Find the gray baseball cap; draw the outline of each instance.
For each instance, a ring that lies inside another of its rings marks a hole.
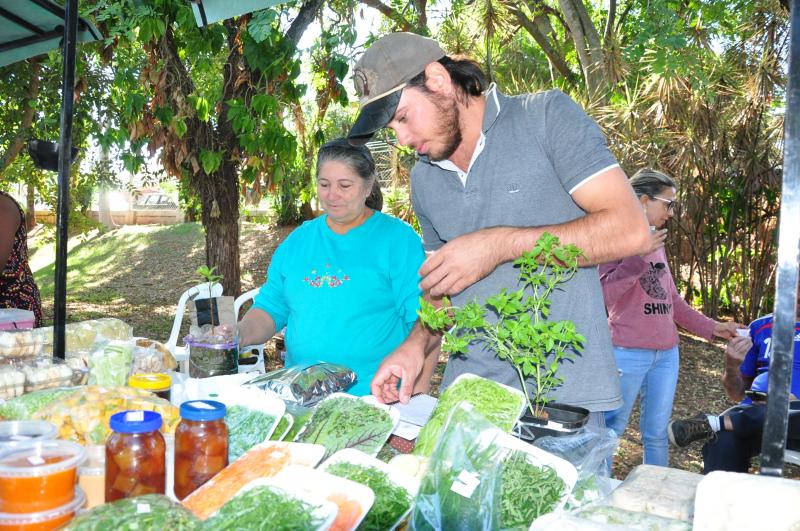
[[[372,44],[365,52],[356,64],[353,77],[356,91],[359,97],[360,112],[348,136],[350,143],[355,145],[365,143],[380,129],[384,127],[392,120],[401,96],[402,90],[411,79],[422,73],[427,65],[447,55],[435,40],[408,32],[398,32],[385,35]]]

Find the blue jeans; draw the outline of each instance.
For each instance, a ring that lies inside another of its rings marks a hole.
[[[678,378],[679,354],[677,346],[667,350],[639,349],[613,346],[620,377],[623,404],[619,409],[605,413],[606,425],[620,437],[624,433],[637,395],[641,395],[640,406],[640,429],[644,446],[644,463],[661,466],[669,466],[667,426],[672,413],[673,401]]]

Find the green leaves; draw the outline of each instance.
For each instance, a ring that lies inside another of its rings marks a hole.
[[[202,265],[197,268],[196,273],[201,276],[204,280],[210,284],[218,282],[222,280],[223,276],[215,273],[216,269],[216,266],[210,268],[206,265]]]
[[[571,321],[548,321],[551,305],[550,296],[560,285],[569,281],[576,272],[582,252],[574,244],[562,245],[556,236],[544,232],[533,249],[514,262],[519,268],[521,289],[514,291],[503,289],[497,294],[486,299],[483,306],[474,300],[461,308],[451,306],[447,298],[443,299],[441,308],[437,309],[423,298],[420,299],[419,315],[421,322],[433,330],[450,330],[444,333],[442,350],[454,354],[466,355],[469,344],[475,341],[483,342],[500,358],[514,364],[524,388],[529,380],[533,387],[529,401],[531,412],[536,415],[532,402],[541,407],[550,401],[549,393],[564,382],[557,374],[561,361],[573,358],[575,353],[581,352],[586,338],[579,334]],[[490,324],[484,317],[487,308],[497,316],[496,322]]]
[[[213,174],[219,167],[221,165],[223,153],[222,152],[205,150],[201,148],[200,151],[200,161],[203,169],[206,174],[209,175]]]

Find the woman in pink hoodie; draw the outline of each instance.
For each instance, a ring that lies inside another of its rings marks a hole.
[[[669,268],[663,245],[667,232],[664,226],[673,215],[676,198],[676,185],[671,177],[651,169],[642,169],[629,180],[651,225],[652,245],[648,253],[627,258],[600,266],[601,281],[621,384],[623,407],[605,414],[606,425],[621,436],[624,432],[637,396],[641,394],[640,429],[644,445],[644,464],[669,466],[667,427],[670,418],[678,376],[679,361],[677,325],[710,341],[715,336],[728,339],[734,336],[739,325],[732,322],[717,322],[696,311],[679,296]]]

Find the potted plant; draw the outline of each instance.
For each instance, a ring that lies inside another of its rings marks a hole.
[[[233,297],[227,296],[214,297],[212,289],[214,285],[224,278],[216,273],[216,268],[202,265],[195,271],[207,282],[209,298],[195,298],[190,306],[192,324],[189,334],[183,339],[189,350],[189,376],[201,378],[238,372],[238,338],[219,333],[218,325],[227,325],[235,330],[236,320],[233,309]]]
[[[469,344],[476,341],[484,343],[501,359],[509,361],[516,370],[528,402],[528,410],[518,424],[516,431],[522,438],[531,439],[543,433],[561,435],[575,431],[585,424],[589,413],[586,409],[552,402],[551,392],[564,382],[557,373],[562,360],[569,360],[582,351],[585,340],[571,321],[548,321],[551,305],[550,296],[560,285],[569,281],[577,270],[582,251],[574,245],[562,245],[556,236],[545,232],[537,241],[535,247],[513,263],[519,267],[520,288],[514,292],[504,289],[499,293],[486,299],[484,306],[473,300],[462,307],[453,307],[446,296],[438,309],[422,298],[419,316],[423,324],[436,331],[450,330],[443,334],[442,350],[453,355],[466,355]],[[486,318],[488,309],[497,316],[496,322],[489,322]]]

